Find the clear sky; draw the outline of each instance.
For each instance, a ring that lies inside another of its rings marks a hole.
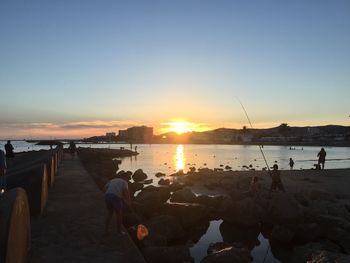
[[[243,102],[255,127],[270,127],[285,122],[292,126],[333,124],[350,125],[350,1],[330,0],[274,1],[248,0],[236,1],[206,0],[146,1],[90,1],[86,0],[32,1],[1,0],[0,5],[0,138],[61,137],[80,137],[113,131],[133,125],[144,124],[153,126],[158,132],[172,121],[181,119],[195,124],[200,128],[212,128],[225,127],[239,128],[248,124],[236,97]]]

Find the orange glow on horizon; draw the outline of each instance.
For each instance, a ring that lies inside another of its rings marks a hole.
[[[174,120],[169,122],[161,124],[162,128],[159,129],[160,134],[161,133],[174,132],[178,134],[183,134],[189,132],[201,132],[205,131],[210,130],[210,128],[200,123],[194,123],[182,120]]]

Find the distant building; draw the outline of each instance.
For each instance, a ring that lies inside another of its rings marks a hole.
[[[105,136],[108,137],[116,137],[116,133],[114,132],[107,132]]]
[[[134,143],[151,143],[153,140],[153,127],[141,126],[137,126],[139,127],[132,127],[125,130],[120,130],[118,134],[119,140]]]

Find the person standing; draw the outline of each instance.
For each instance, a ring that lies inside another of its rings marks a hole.
[[[271,193],[271,192],[276,190],[280,190],[284,192],[285,192],[285,189],[283,185],[282,181],[280,177],[280,171],[278,169],[278,165],[276,164],[273,165],[273,169],[270,173],[270,174],[272,180],[270,190],[269,192]]]
[[[11,167],[12,165],[12,160],[14,157],[14,151],[13,153],[14,148],[13,145],[12,145],[10,140],[9,139],[5,145],[6,157],[8,167]]]
[[[321,149],[317,156],[318,156],[318,164],[319,166],[322,165],[322,169],[324,169],[326,154],[326,150],[325,152],[324,148],[321,148]]]
[[[6,163],[6,159],[5,154],[3,150],[0,150],[0,194],[3,194],[6,189],[6,167],[7,169]]]
[[[106,184],[104,188],[105,194],[104,196],[107,209],[107,214],[105,224],[105,235],[107,235],[111,219],[114,212],[116,215],[117,230],[118,234],[126,234],[122,230],[122,221],[123,213],[122,215],[123,207],[123,200],[130,206],[131,201],[130,200],[130,196],[128,188],[128,173],[123,173],[120,178],[116,178],[112,179]]]
[[[290,169],[293,170],[294,165],[294,161],[291,157],[289,161],[289,163]]]

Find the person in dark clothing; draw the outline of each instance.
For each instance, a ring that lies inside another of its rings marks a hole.
[[[13,145],[12,145],[10,140],[9,139],[5,145],[6,158],[7,162],[7,166],[10,167],[12,166],[12,160],[14,157],[14,151],[13,153],[14,148]]]
[[[322,169],[324,169],[326,154],[326,150],[325,152],[324,148],[321,148],[321,149],[317,156],[318,156],[318,165],[322,165]]]
[[[270,173],[270,174],[272,181],[270,189],[270,193],[273,191],[277,190],[281,190],[281,191],[285,192],[285,189],[281,180],[280,175],[280,171],[278,169],[278,165],[276,164],[273,165],[273,169]]]
[[[76,145],[74,141],[71,141],[69,147],[69,152],[71,153],[72,161],[74,158],[75,154],[77,150]]]
[[[290,165],[290,169],[293,170],[294,165],[294,161],[291,157],[290,159],[289,164]]]

